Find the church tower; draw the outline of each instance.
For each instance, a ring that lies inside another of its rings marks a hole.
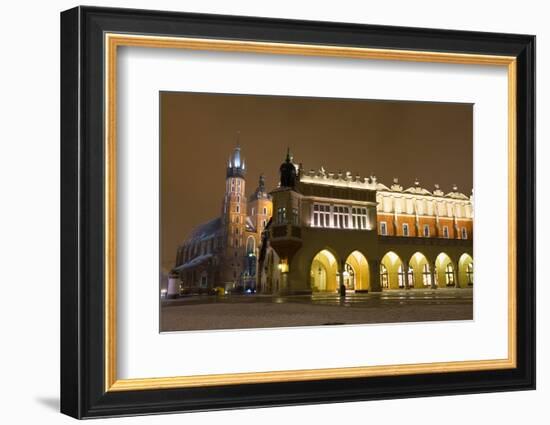
[[[272,201],[271,196],[267,193],[265,185],[265,179],[262,173],[259,179],[258,186],[254,193],[249,197],[249,210],[251,219],[258,235],[258,247],[260,240],[262,231],[263,231],[272,215]]]
[[[226,185],[223,203],[222,219],[225,234],[224,241],[225,252],[221,274],[223,281],[227,284],[236,283],[241,275],[243,268],[243,259],[245,252],[245,237],[247,210],[247,204],[245,194],[245,182],[246,168],[244,158],[241,157],[241,151],[240,146],[238,143],[228,161],[226,172]]]

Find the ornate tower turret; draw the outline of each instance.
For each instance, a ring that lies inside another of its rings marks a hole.
[[[285,161],[281,164],[280,169],[280,186],[288,188],[295,188],[298,179],[297,174],[296,166],[292,162],[291,154],[289,149],[287,149],[287,153]]]
[[[240,144],[238,143],[228,161],[227,171],[226,178],[235,177],[239,177],[244,179],[246,173],[245,162],[244,158],[241,158],[241,153]]]

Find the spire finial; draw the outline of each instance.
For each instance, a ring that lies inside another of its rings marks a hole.
[[[290,149],[288,146],[287,149],[286,162],[290,162],[291,157],[290,154]]]
[[[237,130],[237,148],[241,149],[240,148],[240,130]]]

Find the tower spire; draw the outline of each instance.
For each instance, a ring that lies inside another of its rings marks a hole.
[[[240,130],[237,133],[237,144],[233,151],[228,162],[227,173],[226,177],[240,177],[245,178],[245,170],[246,168],[244,158],[241,157],[240,138]]]

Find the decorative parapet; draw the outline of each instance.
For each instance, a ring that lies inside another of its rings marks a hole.
[[[329,172],[322,167],[317,171],[312,169],[308,172],[301,171],[300,176],[300,182],[307,184],[313,184],[336,187],[344,187],[356,189],[371,190],[375,190],[379,192],[388,192],[409,194],[449,198],[459,200],[472,201],[471,197],[459,192],[457,186],[453,184],[452,191],[446,194],[442,191],[439,184],[434,184],[434,190],[432,191],[422,187],[418,179],[415,179],[413,186],[406,189],[400,184],[398,178],[394,178],[391,186],[389,187],[378,181],[376,176],[372,173],[370,177],[362,177],[358,174],[353,175],[350,171]]]
[[[307,173],[300,174],[300,182],[308,184],[314,184],[330,186],[354,188],[354,189],[377,190],[376,176],[364,177],[357,175],[353,176],[351,172],[328,172],[322,167],[317,171],[312,169]]]

